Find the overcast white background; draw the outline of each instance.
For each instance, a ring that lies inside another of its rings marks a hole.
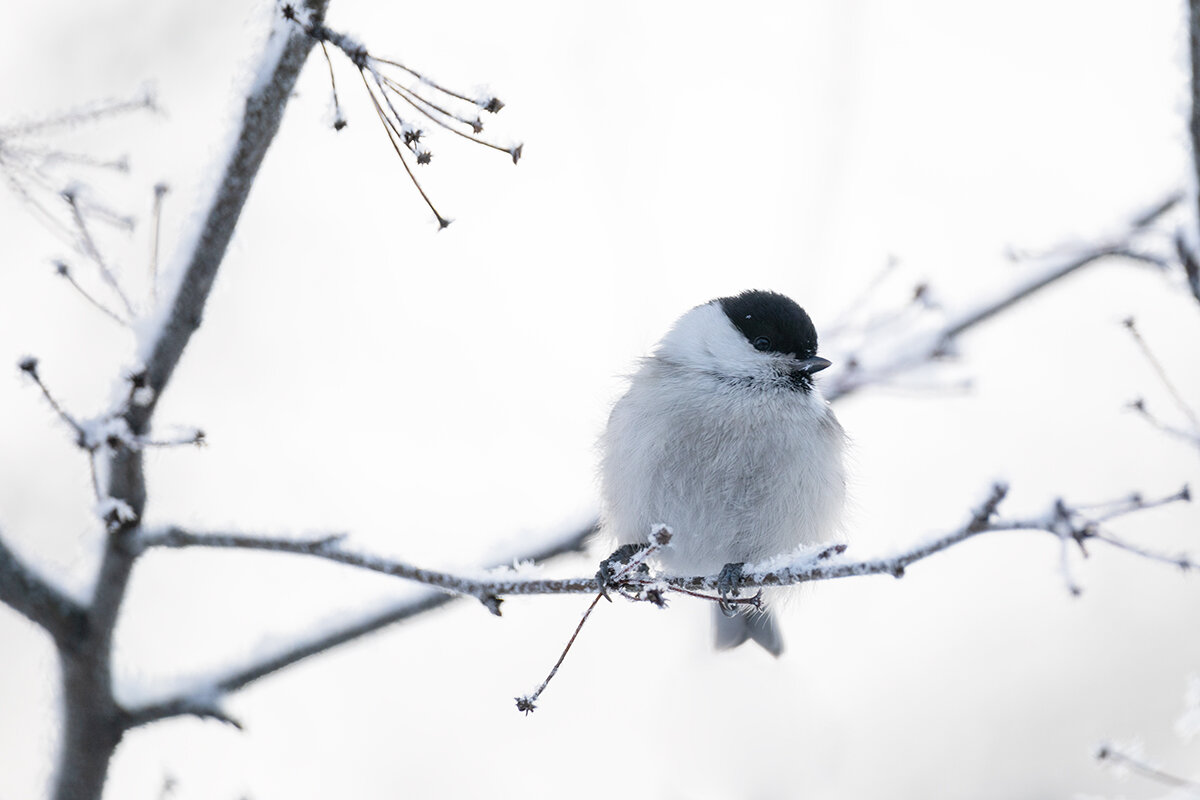
[[[1185,9],[1175,0],[1016,2],[1002,7],[952,2],[653,3],[451,2],[416,4],[332,0],[327,23],[454,86],[488,85],[508,104],[487,133],[526,145],[519,167],[502,155],[437,136],[423,182],[453,226],[440,233],[392,153],[347,62],[336,60],[349,127],[333,133],[325,63],[311,59],[242,217],[203,320],[156,415],[157,424],[203,427],[211,446],[151,455],[147,522],[272,533],[348,531],[357,545],[432,567],[475,566],[586,521],[596,504],[594,443],[624,375],[686,308],[752,286],[787,292],[828,326],[890,257],[900,259],[895,296],[925,278],[949,308],[978,297],[1015,274],[1006,247],[1038,251],[1102,235],[1188,179]],[[1100,548],[1073,569],[1084,595],[1069,596],[1050,537],[1018,534],[979,539],[914,567],[905,579],[856,579],[810,587],[782,622],[790,650],[777,662],[756,649],[710,653],[707,607],[680,599],[666,612],[620,602],[599,609],[533,716],[518,715],[512,700],[540,682],[588,601],[580,596],[509,600],[500,620],[467,603],[362,640],[261,682],[227,704],[248,728],[175,720],[130,734],[115,759],[106,798],[155,798],[168,774],[179,798],[578,796],[896,798],[1156,797],[1163,791],[1134,777],[1123,782],[1092,760],[1098,741],[1140,739],[1147,755],[1178,772],[1195,773],[1200,747],[1173,734],[1188,675],[1200,669],[1200,579]],[[960,366],[913,377],[922,384],[973,378],[972,391],[868,391],[836,406],[855,446],[848,541],[859,554],[889,551],[960,523],[995,477],[1012,482],[1011,511],[1037,511],[1060,493],[1079,502],[1200,484],[1200,453],[1155,433],[1122,406],[1137,395],[1170,418],[1169,399],[1118,323],[1133,314],[1187,398],[1200,399],[1200,308],[1171,277],[1129,263],[1093,266],[964,339]],[[270,3],[47,2],[5,4],[0,40],[0,122],[27,119],[154,84],[163,111],[82,129],[59,141],[133,158],[131,175],[96,187],[142,221],[135,233],[104,240],[127,283],[144,298],[151,185],[169,182],[162,246],[166,258],[211,180],[273,13]],[[133,353],[132,338],[82,303],[48,265],[69,252],[7,194],[0,197],[0,531],[17,551],[80,597],[89,591],[98,537],[84,459],[14,363],[28,353],[67,406],[82,416],[100,413]],[[116,668],[127,698],[141,697],[412,590],[393,580],[284,556],[172,551],[140,561],[118,634]],[[0,620],[0,800],[43,796],[51,774],[56,737],[56,661],[47,637],[7,609]],[[1157,550],[1199,549],[1194,507],[1138,515],[1120,530]],[[590,574],[602,551],[555,567],[562,574]]]

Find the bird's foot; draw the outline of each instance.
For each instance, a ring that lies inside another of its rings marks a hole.
[[[644,542],[640,544],[628,544],[620,546],[607,558],[601,561],[599,569],[596,575],[596,579],[600,593],[606,599],[611,600],[608,594],[608,588],[618,588],[614,576],[625,566],[629,564],[636,555],[650,546]]]
[[[734,562],[725,564],[718,575],[717,584],[717,590],[722,599],[718,605],[725,616],[732,617],[738,612],[737,604],[730,602],[728,598],[737,597],[740,593],[739,585],[743,576],[744,562]]]

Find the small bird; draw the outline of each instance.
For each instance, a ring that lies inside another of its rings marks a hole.
[[[678,576],[720,573],[723,597],[735,593],[742,566],[827,540],[840,525],[845,496],[844,431],[812,378],[832,363],[817,355],[817,332],[807,313],[789,297],[773,292],[752,290],[699,305],[682,316],[632,377],[628,391],[614,406],[601,441],[602,523],[607,534],[626,548],[647,543],[653,526],[669,525],[674,535],[659,559],[663,569]],[[771,614],[722,604],[716,611],[716,646],[722,650],[752,639],[777,657],[784,646]]]

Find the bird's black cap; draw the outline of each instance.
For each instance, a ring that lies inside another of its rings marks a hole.
[[[815,356],[817,349],[817,333],[809,316],[798,304],[784,295],[769,291],[749,290],[735,296],[719,298],[722,309],[733,324],[756,349],[766,352],[775,352],[792,355],[801,361]]]

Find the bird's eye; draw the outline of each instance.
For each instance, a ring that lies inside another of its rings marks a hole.
[[[753,341],[753,346],[760,351],[766,351],[770,349],[771,345],[770,339],[766,337],[760,336]]]

